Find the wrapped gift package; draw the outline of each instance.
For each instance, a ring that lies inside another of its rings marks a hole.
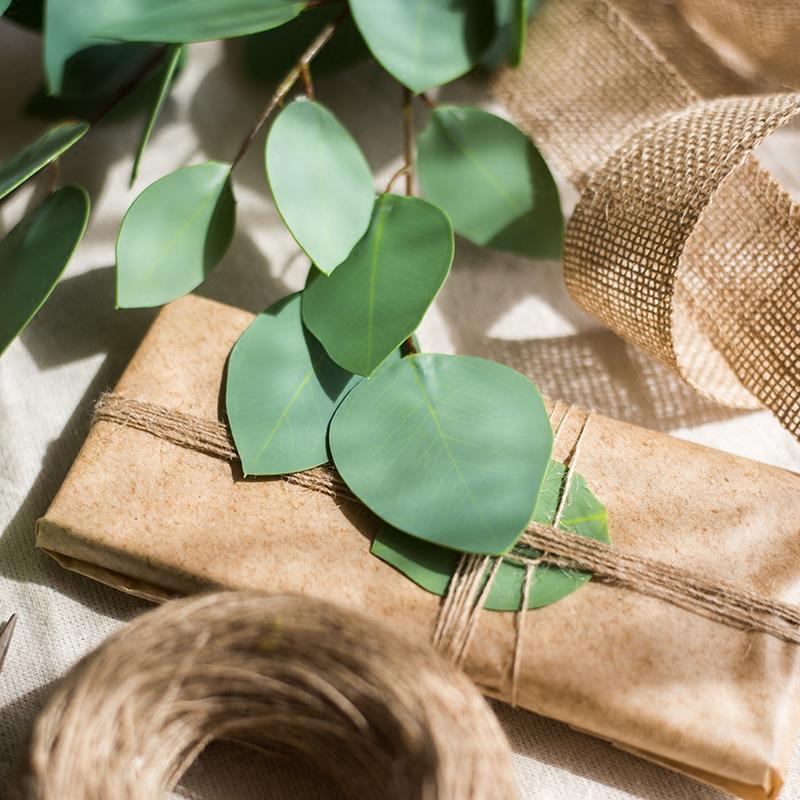
[[[64,566],[126,591],[154,600],[216,587],[311,595],[370,613],[409,635],[429,640],[442,602],[369,552],[379,521],[358,503],[280,479],[244,478],[237,463],[180,446],[144,430],[98,420],[51,507],[38,524],[37,544]],[[800,724],[800,648],[775,637],[726,625],[640,592],[592,580],[587,585],[554,604],[526,613],[514,694],[516,703],[745,798],[773,798],[779,792]],[[596,415],[583,434],[578,469],[607,508],[611,541],[621,550],[660,560],[709,578],[791,603],[800,601],[800,476]],[[214,422],[225,418],[221,392],[227,354],[252,317],[246,312],[190,295],[163,309],[115,390],[119,395]],[[479,619],[463,668],[487,695],[510,700],[519,614],[484,610]],[[564,460],[574,441],[566,424],[556,438],[554,458]]]

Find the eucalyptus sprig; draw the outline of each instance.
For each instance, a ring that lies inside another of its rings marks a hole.
[[[559,257],[564,224],[554,181],[534,143],[511,122],[481,109],[436,104],[434,90],[476,68],[520,62],[531,6],[529,0],[173,0],[48,0],[44,15],[43,59],[51,91],[72,92],[83,76],[104,72],[122,76],[120,85],[135,88],[148,77],[142,65],[159,65],[131,179],[190,42],[243,36],[252,73],[277,85],[231,159],[180,167],[144,189],[123,218],[117,241],[117,302],[120,307],[158,306],[195,289],[223,258],[234,234],[236,210],[232,173],[270,119],[264,152],[267,181],[281,218],[312,266],[304,291],[280,301],[257,317],[231,351],[226,384],[226,410],[245,475],[276,475],[309,469],[332,459],[351,491],[393,528],[443,550],[502,554],[513,546],[534,513],[544,484],[559,472],[551,464],[552,433],[542,399],[531,381],[508,367],[478,358],[420,353],[414,333],[450,273],[456,234],[481,245],[536,258]],[[315,90],[313,77],[371,57],[398,81],[398,123],[404,131],[403,163],[384,190],[377,193],[371,169],[355,140]],[[81,234],[75,210],[46,209],[48,230],[65,229],[58,254],[44,240],[13,232],[0,246],[0,287],[10,284],[19,307],[36,310]],[[0,172],[0,186],[10,190],[55,159],[86,132],[86,125],[59,125]],[[10,248],[43,280],[23,286],[4,262]],[[35,2],[14,0],[8,14],[33,18]],[[428,117],[416,142],[413,134],[415,113]],[[406,194],[393,191],[402,177]]]

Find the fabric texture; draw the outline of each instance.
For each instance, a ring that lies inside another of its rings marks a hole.
[[[33,548],[34,522],[45,512],[87,433],[93,404],[101,392],[113,386],[153,317],[154,311],[114,311],[114,237],[124,210],[143,187],[172,169],[211,158],[231,158],[270,90],[244,80],[234,47],[212,44],[190,47],[190,58],[143,160],[142,176],[132,191],[126,185],[142,121],[110,122],[91,134],[62,161],[62,181],[86,184],[95,203],[87,237],[46,307],[0,360],[0,619],[15,611],[20,618],[0,685],[0,795],[31,722],[53,682],[83,654],[149,606],[62,570]],[[526,367],[543,392],[640,424],[791,469],[800,470],[798,445],[768,413],[726,408],[699,397],[671,372],[583,314],[565,293],[560,266],[486,251],[459,240],[453,274],[420,332],[425,349],[483,355]],[[521,798],[556,797],[568,800],[684,800],[722,800],[722,794],[556,723],[501,704],[494,705],[513,746],[516,775]],[[232,249],[200,292],[256,312],[304,283],[306,265],[268,198],[258,142],[235,175],[238,224]],[[178,796],[256,798],[335,798],[326,778],[306,768],[220,744],[203,754],[181,785]],[[319,98],[332,108],[359,140],[382,187],[399,165],[401,146],[401,91],[384,73],[373,67],[363,67],[317,86]],[[8,112],[0,140],[0,158],[6,158],[47,127],[44,121],[21,117],[21,110],[42,83],[37,38],[0,20],[0,92]],[[788,129],[757,152],[787,184],[800,189],[797,137]],[[0,227],[5,233],[31,204],[40,201],[43,189],[25,189],[0,208]],[[446,90],[448,101],[492,105],[483,89],[466,80]],[[781,797],[800,799],[800,750]],[[560,185],[568,207],[575,193],[564,182]]]

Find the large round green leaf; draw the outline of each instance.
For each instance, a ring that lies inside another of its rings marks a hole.
[[[277,117],[267,138],[265,154],[268,180],[278,209],[285,223],[299,244],[321,271],[328,273],[343,262],[368,229],[375,200],[375,195],[370,170],[358,146],[346,130],[326,108],[318,103],[301,99],[291,103]]]
[[[30,177],[55,159],[81,138],[89,128],[89,124],[82,122],[66,122],[49,130],[12,159],[0,167],[0,198],[4,197]]]
[[[556,184],[544,160],[530,139],[510,122],[482,110],[456,107],[439,107],[432,112],[427,126],[419,138],[418,169],[423,194],[449,214],[456,232],[475,243],[538,258],[556,259],[562,254],[563,220]]]
[[[277,475],[309,469],[328,461],[326,438],[329,421],[341,399],[359,379],[335,365],[321,346],[302,325],[300,296],[296,294],[277,303],[256,317],[234,346],[229,360],[226,390],[226,410],[245,475]]]
[[[234,231],[235,203],[230,184],[230,166],[219,162],[210,162],[177,170],[148,186],[136,199],[124,217],[117,239],[117,307],[143,307],[159,305],[175,299],[195,289],[220,260],[229,246]]]
[[[0,354],[27,324],[46,300],[65,268],[85,229],[89,213],[89,198],[85,191],[79,187],[67,186],[50,195],[40,207],[25,216],[22,220],[0,243]]]
[[[464,74],[477,64],[492,41],[494,30],[494,5],[488,0],[355,0],[350,0],[350,6],[357,24],[372,53],[385,69],[411,90],[421,92],[448,82]]]
[[[341,404],[330,425],[329,442],[334,463],[350,489],[373,512],[399,530],[454,550],[495,554],[506,552],[516,541],[531,518],[550,459],[553,435],[541,396],[528,378],[503,365],[475,357],[422,354],[409,356],[383,369],[354,388]]]
[[[119,4],[113,14],[109,14],[95,29],[97,35],[105,38],[132,41],[182,43],[237,37],[277,27],[297,16],[304,8],[305,0],[129,0],[124,4]]]
[[[356,374],[370,375],[416,328],[447,277],[453,254],[453,238],[450,223],[440,210],[423,200],[383,194],[376,204],[369,230],[350,255],[329,278],[317,273],[309,282],[303,296],[303,317],[305,323],[339,365]]]
[[[452,550],[410,536],[385,525],[374,539],[371,552],[396,568],[421,587],[435,594],[444,595],[461,555]],[[558,527],[578,535],[609,542],[606,509],[590,490],[584,478],[579,474],[575,473]],[[527,607],[531,609],[549,605],[584,585],[590,578],[589,574],[542,564],[536,567],[535,575],[529,590]],[[512,560],[505,558],[497,572],[485,606],[489,610],[516,611],[521,607],[524,593],[525,568]],[[559,502],[566,467],[558,462],[551,462],[531,521],[552,525]]]

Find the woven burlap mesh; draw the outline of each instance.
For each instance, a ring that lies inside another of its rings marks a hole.
[[[697,389],[725,404],[743,407],[767,406],[795,436],[800,436],[800,377],[797,366],[800,355],[800,213],[780,186],[750,155],[765,137],[800,111],[800,93],[742,94],[759,88],[753,77],[736,71],[736,60],[723,61],[705,38],[669,3],[636,4],[633,0],[546,0],[531,28],[523,67],[503,72],[494,90],[555,166],[581,189],[582,194],[567,228],[564,261],[566,283],[575,300],[603,323],[678,372]],[[767,3],[794,25],[800,17],[800,4]]]

